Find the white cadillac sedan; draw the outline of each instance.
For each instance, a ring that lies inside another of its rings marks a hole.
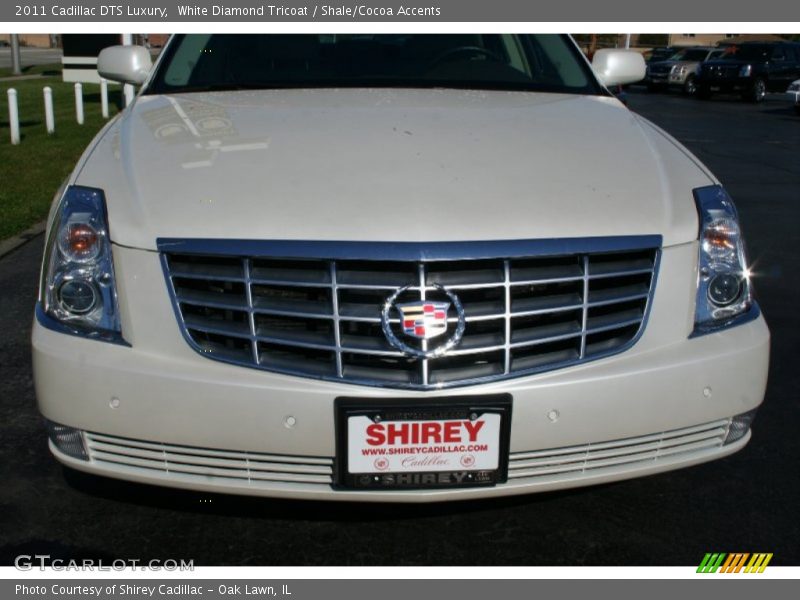
[[[753,417],[765,394],[770,336],[753,295],[736,207],[718,180],[685,148],[653,124],[626,109],[606,88],[643,78],[642,56],[624,51],[600,51],[590,66],[569,37],[553,35],[179,35],[172,38],[154,67],[142,47],[111,47],[100,54],[99,71],[107,78],[142,86],[133,104],[98,134],[55,199],[50,218],[33,334],[36,391],[55,458],[74,469],[126,480],[207,491],[307,499],[422,502],[519,494],[594,484],[661,472],[728,456],[749,442]]]

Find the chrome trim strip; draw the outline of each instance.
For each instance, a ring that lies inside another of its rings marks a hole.
[[[420,262],[418,265],[418,271],[420,300],[425,302],[427,289],[426,286],[426,276],[424,264]],[[424,387],[429,385],[429,361],[428,356],[422,356],[420,362],[421,374],[421,385]],[[426,355],[428,351],[428,339],[421,339],[421,349]],[[459,335],[455,343],[459,342],[461,338]],[[462,326],[461,334],[463,335],[463,328]],[[463,317],[463,311],[461,316],[459,317]]]
[[[505,321],[504,326],[504,375],[508,376],[511,372],[511,308],[512,304],[511,297],[510,272],[510,262],[507,258],[504,262],[504,294],[505,312],[504,317]]]
[[[585,254],[583,261],[583,282],[582,305],[581,340],[579,354],[579,361],[585,358],[588,313],[589,308],[588,304],[589,288],[589,256]]]
[[[303,258],[331,260],[410,261],[422,262],[475,259],[521,258],[639,250],[660,248],[662,244],[662,235],[635,235],[583,238],[565,238],[522,240],[433,242],[384,242],[281,240],[236,240],[195,238],[191,239],[161,238],[156,239],[158,251],[181,254],[205,254],[278,258]],[[457,286],[446,286],[455,290]]]
[[[330,261],[330,270],[331,282],[330,286],[332,299],[332,307],[333,315],[330,317],[333,321],[334,328],[335,346],[336,374],[338,378],[343,378],[342,347],[341,342],[340,317],[338,303],[338,293],[337,272],[336,261]]]
[[[257,332],[255,322],[255,314],[253,309],[254,305],[253,301],[250,276],[251,268],[251,259],[245,257],[243,264],[245,279],[245,292],[246,296],[248,317],[251,339],[251,348],[254,364],[260,366],[260,355],[258,349],[258,342],[256,338]]]
[[[709,328],[696,327],[688,337],[688,339],[691,339],[718,332],[728,328],[745,324],[755,320],[762,314],[759,303],[752,299],[750,308],[745,312],[723,321]]]
[[[119,332],[102,330],[94,330],[87,332],[71,326],[52,317],[45,312],[40,301],[37,301],[35,307],[35,317],[40,325],[50,330],[89,340],[115,344],[126,347],[132,347],[130,343],[125,340]]]

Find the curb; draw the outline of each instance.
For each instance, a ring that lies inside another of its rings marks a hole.
[[[0,242],[0,258],[2,258],[33,239],[37,237],[45,231],[46,227],[46,221],[41,221],[28,229],[4,241]]]

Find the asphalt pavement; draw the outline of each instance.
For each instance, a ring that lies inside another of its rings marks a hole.
[[[800,565],[800,493],[799,326],[795,295],[800,291],[800,119],[777,97],[757,107],[728,97],[704,101],[634,90],[629,93],[629,106],[657,123],[688,146],[720,178],[739,206],[755,275],[757,295],[773,335],[770,379],[766,400],[755,422],[752,442],[742,451],[721,461],[656,476],[578,490],[476,502],[416,506],[340,504],[284,501],[202,494],[151,487],[91,477],[64,470],[49,455],[41,422],[36,412],[30,361],[29,338],[42,244],[41,235],[0,261],[0,564],[10,564],[18,554],[48,554],[53,558],[193,559],[199,565],[697,565],[706,552],[773,552],[772,565]]]
[[[43,48],[21,47],[20,54],[22,68],[34,65],[56,63],[60,63],[63,52],[61,49],[47,49]],[[0,68],[9,68],[12,66],[11,55],[11,48],[10,46],[0,48]]]

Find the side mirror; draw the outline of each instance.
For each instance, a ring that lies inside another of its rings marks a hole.
[[[622,85],[639,81],[645,78],[646,70],[646,65],[643,57],[639,52],[632,50],[608,49],[601,49],[596,52],[592,61],[593,70],[603,84],[607,86]]]
[[[130,45],[126,46],[113,46],[103,49],[98,56],[97,68],[100,76],[106,79],[122,83],[137,85],[144,83],[152,66],[152,61],[149,51],[141,46]]]

